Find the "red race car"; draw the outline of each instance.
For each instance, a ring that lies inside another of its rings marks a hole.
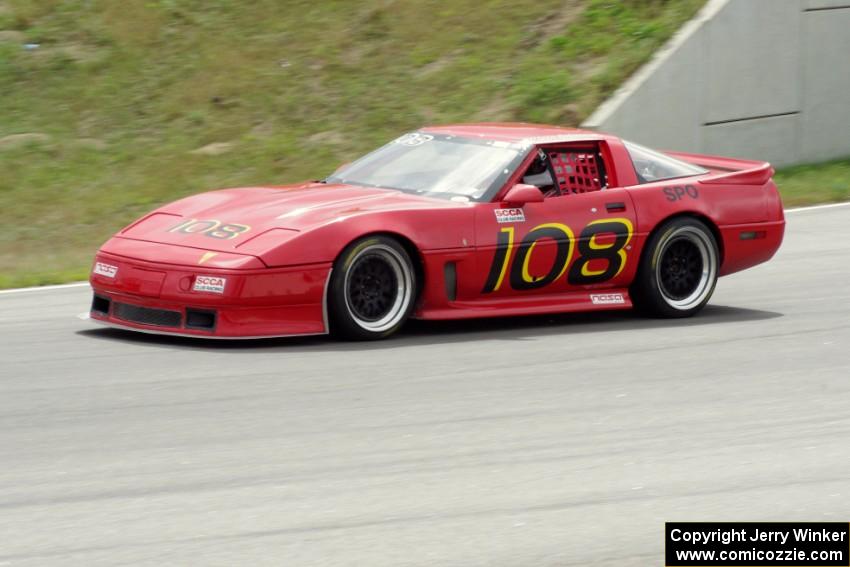
[[[778,249],[784,234],[783,208],[768,163],[677,153],[661,153],[608,135],[572,129],[524,124],[482,124],[429,127],[404,135],[320,181],[284,187],[254,187],[202,193],[165,205],[121,230],[98,251],[90,278],[94,293],[90,317],[101,323],[139,331],[213,338],[248,338],[329,333],[355,339],[384,338],[398,331],[409,317],[432,320],[636,308],[652,316],[687,317],[699,311],[711,297],[717,278],[769,260]]]

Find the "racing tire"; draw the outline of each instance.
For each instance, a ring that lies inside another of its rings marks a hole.
[[[394,239],[383,236],[369,236],[351,243],[340,255],[334,264],[328,291],[328,310],[330,330],[333,335],[351,340],[372,340],[386,338],[398,331],[409,317],[415,303],[417,282],[415,270],[409,255],[402,245]]]
[[[701,310],[709,300],[716,286],[719,268],[719,251],[714,235],[705,223],[690,217],[678,217],[667,222],[651,235],[648,241],[630,292],[635,307],[644,314],[661,318],[683,318],[692,316]]]

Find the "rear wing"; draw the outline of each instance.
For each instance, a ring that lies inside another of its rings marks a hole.
[[[763,185],[773,177],[775,170],[768,162],[757,161],[679,152],[664,152],[676,158],[711,170],[711,175],[699,179],[699,183],[712,184]]]

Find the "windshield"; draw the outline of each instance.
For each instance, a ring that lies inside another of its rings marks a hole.
[[[623,141],[634,164],[638,179],[640,184],[708,173],[707,170],[631,142]]]
[[[505,183],[510,174],[522,159],[524,152],[519,146],[505,142],[460,138],[454,136],[414,132],[405,135],[336,172],[325,180],[330,183],[344,183],[391,189],[434,196],[455,197],[478,200],[488,197]]]

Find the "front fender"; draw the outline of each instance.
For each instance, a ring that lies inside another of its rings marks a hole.
[[[376,233],[393,233],[401,235],[408,239],[422,252],[470,247],[474,245],[473,207],[401,212],[376,212],[341,217],[326,223],[300,231],[277,229],[269,230],[239,247],[240,253],[258,256],[268,267],[277,267],[333,261],[348,244],[366,235]]]

